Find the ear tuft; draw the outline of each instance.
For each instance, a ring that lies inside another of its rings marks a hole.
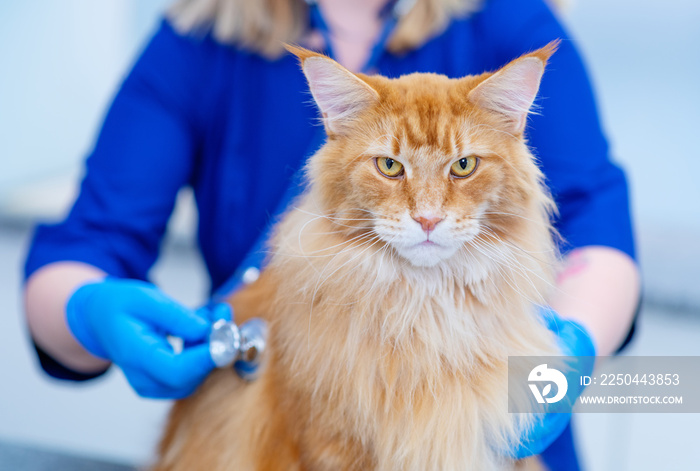
[[[557,39],[552,41],[543,47],[528,54],[522,57],[537,57],[546,65],[549,60],[553,54],[557,51],[561,43],[561,39]]]
[[[319,53],[306,49],[302,47],[287,43],[284,43],[284,48],[290,53],[294,55],[299,59],[302,64],[305,59],[312,57],[327,57]]]
[[[547,62],[558,47],[560,41],[556,40],[540,49],[514,60],[487,78],[469,92],[468,98],[477,105],[505,116],[507,119],[510,131],[518,133],[523,132],[528,114],[536,97],[544,70]]]
[[[361,113],[378,101],[379,95],[371,86],[333,60],[326,56],[297,46],[285,45],[286,49],[300,59],[302,69],[307,79],[312,94],[321,111],[328,134],[344,134]]]

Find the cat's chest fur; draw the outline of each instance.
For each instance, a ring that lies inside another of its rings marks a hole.
[[[282,355],[289,360],[284,369],[293,372],[292,387],[301,393],[313,405],[308,418],[310,428],[320,428],[339,442],[361,443],[359,448],[376,469],[387,470],[466,469],[500,469],[499,458],[493,447],[499,444],[497,434],[513,430],[512,418],[506,412],[507,368],[505,362],[497,358],[500,349],[490,345],[495,324],[493,320],[479,320],[478,315],[488,315],[467,291],[454,286],[414,286],[404,281],[384,285],[383,299],[376,293],[357,293],[352,304],[332,299],[322,288],[314,293],[321,301],[312,310],[310,302],[296,304],[298,330],[290,324],[284,328],[297,339],[286,344],[297,348]]]
[[[302,215],[285,220],[269,270],[275,273],[278,303],[271,309],[277,314],[273,327],[286,382],[284,387],[296,392],[301,402],[311,404],[298,419],[316,440],[329,441],[320,449],[355,449],[354,456],[362,456],[360,469],[397,470],[500,470],[512,465],[501,457],[509,442],[518,439],[514,418],[507,411],[507,356],[544,354],[549,338],[544,327],[536,321],[532,304],[498,275],[498,260],[491,257],[466,263],[462,260],[432,268],[415,268],[388,255],[380,246],[335,246],[325,238],[297,237],[301,232],[326,234],[330,231],[320,220]],[[336,463],[329,452],[308,469],[354,469],[351,465]]]

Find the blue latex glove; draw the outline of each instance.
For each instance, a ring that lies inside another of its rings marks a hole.
[[[579,377],[583,375],[591,376],[594,366],[595,348],[591,338],[586,329],[575,321],[563,319],[552,308],[546,308],[541,312],[549,329],[558,336],[558,343],[563,355],[569,357],[575,357],[565,363],[570,369],[565,374],[569,387],[566,397],[566,403],[564,400],[558,405],[560,409],[569,409],[583,391],[584,387],[580,385]],[[544,414],[537,414],[539,419],[522,439],[520,445],[513,451],[513,456],[520,459],[541,453],[559,437],[571,419],[571,414],[567,412],[549,412]]]
[[[230,308],[225,304],[193,311],[181,305],[165,295],[154,285],[139,281],[108,278],[101,281],[83,285],[74,292],[67,303],[66,312],[67,325],[78,342],[93,355],[113,362],[121,368],[131,386],[140,396],[152,398],[182,398],[191,394],[214,367],[207,341],[213,319],[231,317]],[[184,350],[176,354],[167,339],[168,334],[184,340]]]

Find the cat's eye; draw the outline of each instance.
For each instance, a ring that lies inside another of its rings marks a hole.
[[[471,156],[464,157],[458,160],[452,164],[450,172],[454,177],[460,178],[464,178],[468,177],[473,174],[477,167],[479,162],[479,158],[473,155],[469,155]]]
[[[404,171],[403,165],[399,162],[393,159],[384,157],[380,157],[375,159],[376,166],[380,173],[387,177],[392,178],[397,178],[403,175]]]

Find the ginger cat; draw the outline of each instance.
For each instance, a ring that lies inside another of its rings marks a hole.
[[[512,355],[550,355],[556,353],[555,339],[539,318],[537,303],[544,303],[558,261],[549,217],[554,207],[524,138],[524,129],[546,62],[557,46],[555,42],[515,60],[496,72],[455,79],[433,74],[412,74],[395,79],[351,73],[327,57],[297,47],[288,47],[300,60],[329,137],[326,143],[310,160],[307,167],[309,186],[277,226],[270,244],[271,258],[260,278],[231,298],[238,324],[253,316],[269,322],[270,339],[259,380],[244,383],[230,369],[214,371],[194,395],[175,404],[162,442],[156,471],[293,470],[524,470],[525,462],[516,463],[503,452],[516,443],[528,420],[507,412],[507,356]]]

